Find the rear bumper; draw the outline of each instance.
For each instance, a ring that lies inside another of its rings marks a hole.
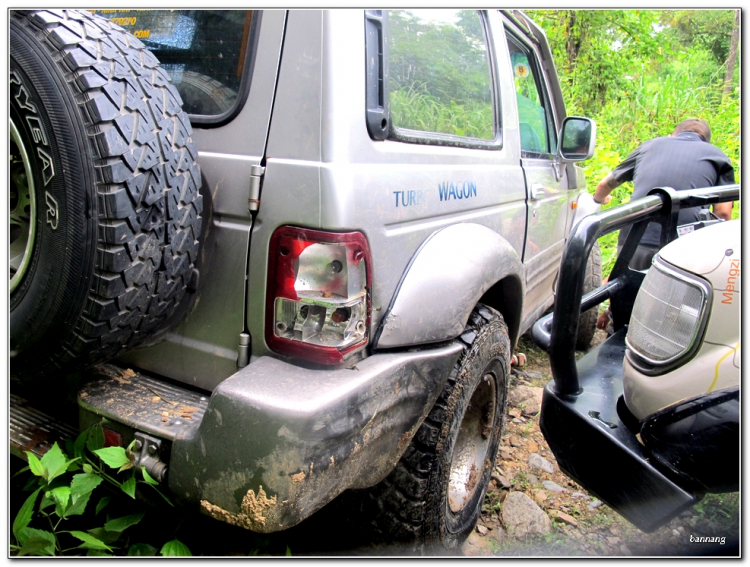
[[[212,394],[202,419],[176,434],[171,452],[168,479],[169,487],[178,498],[200,504],[203,511],[216,518],[257,532],[272,532],[288,528],[300,522],[348,488],[365,488],[382,480],[393,468],[434,403],[461,351],[460,344],[453,343],[447,346],[413,352],[374,355],[357,364],[353,369],[327,370],[308,370],[272,358],[262,357],[220,384]]]
[[[144,373],[107,364],[93,368],[94,377],[81,388],[78,399],[82,428],[106,418],[109,428],[120,432],[125,445],[144,433],[161,445],[152,454],[167,466],[166,481],[175,498],[185,504],[200,505],[203,512],[225,522],[258,532],[272,532],[289,528],[314,513],[346,489],[370,487],[383,479],[393,469],[440,393],[463,348],[454,342],[440,347],[371,356],[350,369],[310,370],[268,357],[262,357],[219,384],[209,397]]]

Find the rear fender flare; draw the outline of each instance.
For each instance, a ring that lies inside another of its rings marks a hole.
[[[419,248],[407,267],[391,302],[376,332],[373,343],[373,350],[433,343],[450,340],[461,334],[474,307],[488,290],[503,279],[513,280],[509,289],[518,290],[518,296],[511,301],[522,302],[524,297],[523,268],[517,253],[509,243],[496,232],[484,226],[472,223],[458,223],[432,233]],[[518,329],[519,321],[507,321],[507,315],[503,313],[512,332]],[[512,310],[514,316],[520,316],[521,307]]]

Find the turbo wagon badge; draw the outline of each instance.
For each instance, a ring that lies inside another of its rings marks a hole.
[[[404,207],[412,205],[419,205],[425,202],[423,191],[419,190],[411,190],[407,191],[393,191],[396,199],[396,207],[400,206]]]
[[[477,188],[475,182],[463,182],[463,184],[457,184],[444,182],[438,186],[440,199],[442,201],[447,201],[451,199],[461,199],[475,197],[477,196]]]

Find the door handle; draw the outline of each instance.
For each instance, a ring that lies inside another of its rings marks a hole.
[[[531,185],[531,200],[538,200],[544,196],[546,192],[544,188],[541,184],[536,183]]]

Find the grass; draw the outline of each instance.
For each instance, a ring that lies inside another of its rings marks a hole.
[[[739,532],[740,497],[738,491],[733,493],[715,494],[707,494],[699,503],[694,506],[695,517],[700,520],[695,529],[701,532],[701,526],[705,526],[708,529],[718,533],[710,535],[719,535],[723,533],[732,533]]]

